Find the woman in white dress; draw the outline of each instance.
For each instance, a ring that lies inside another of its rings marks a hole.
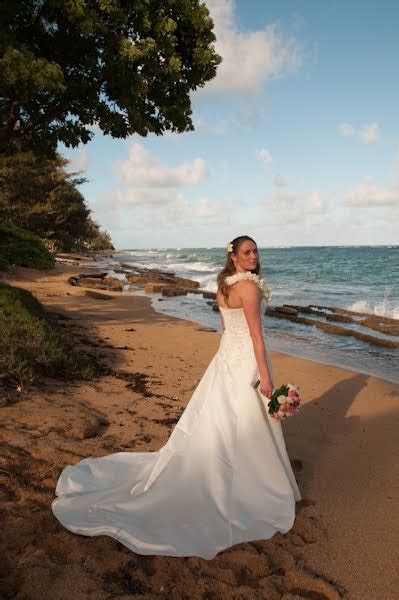
[[[292,527],[295,517],[295,504],[301,497],[287,453],[280,422],[269,416],[265,407],[273,388],[271,364],[264,338],[261,318],[266,306],[269,292],[258,275],[260,268],[256,243],[249,236],[241,236],[229,243],[225,269],[218,275],[217,301],[221,312],[223,332],[218,350],[211,361],[166,444],[158,452],[118,452],[104,457],[86,458],[74,465],[65,466],[58,480],[51,509],[61,524],[72,532],[88,536],[107,535],[116,539],[136,553],[175,556],[198,556],[209,560],[224,549],[241,542],[270,538],[278,531],[285,533]],[[258,391],[251,385],[259,378],[261,382]]]

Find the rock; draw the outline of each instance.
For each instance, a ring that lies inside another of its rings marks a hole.
[[[215,312],[220,312],[219,309],[218,303],[216,302],[214,302],[212,306],[212,310]]]
[[[131,273],[127,274],[127,279],[132,283],[139,283],[143,284],[150,283],[165,283],[175,287],[177,286],[185,288],[194,289],[199,288],[199,282],[194,281],[184,278],[167,276],[153,272],[148,272],[144,273],[138,274]]]
[[[80,279],[78,280],[78,284],[79,286],[106,290],[108,286],[104,284],[101,279],[88,277],[84,277],[86,278]]]
[[[95,273],[97,272],[92,272],[90,273],[84,273],[80,274],[76,277],[80,278],[78,279],[91,278],[91,279],[96,278],[101,279],[107,276],[108,274],[105,272],[101,272]]]
[[[351,323],[355,322],[352,317],[346,315],[334,314],[326,314],[325,317],[328,321],[337,322]]]
[[[284,304],[285,307],[291,308],[298,312],[311,313],[310,307],[305,306],[293,305],[288,304]]]
[[[162,290],[162,295],[165,296],[170,297],[183,295],[187,295],[187,291],[183,288],[179,287],[163,287]]]
[[[266,314],[278,318],[283,318],[298,323],[314,326],[327,332],[333,334],[347,336],[351,336],[363,341],[379,346],[394,348],[399,348],[399,342],[388,340],[367,334],[364,334],[352,329],[347,328],[317,320],[290,314],[279,312],[273,308],[269,307],[266,310]]]
[[[295,315],[297,314],[297,310],[289,306],[285,305],[281,306],[279,306],[275,307],[275,310],[281,313],[289,314],[291,315]]]
[[[96,299],[107,300],[112,300],[113,298],[113,296],[108,295],[97,292],[90,290],[84,290],[83,293],[83,295]]]
[[[124,287],[123,280],[113,277],[110,275],[106,275],[102,280],[105,285],[110,289],[113,291],[118,291],[122,292]]]
[[[192,290],[198,289],[200,285],[199,282],[179,277],[174,277],[173,280],[173,285],[175,285],[183,287],[188,288]]]
[[[79,261],[86,260],[91,257],[89,257],[86,255],[71,253],[57,253],[56,255],[56,259],[67,260],[72,260]]]
[[[201,293],[205,299],[216,299],[216,293],[208,291],[205,291]]]
[[[76,276],[72,276],[68,278],[68,283],[74,286],[79,286],[95,288],[103,289],[107,289],[100,278],[94,274],[94,276],[90,275]]]
[[[79,285],[79,279],[80,278],[71,276],[71,277],[67,278],[69,279],[67,280],[70,285],[77,286]]]
[[[167,277],[174,277],[175,273],[155,269],[151,269],[143,267],[138,267],[138,266],[126,263],[121,263],[121,266],[125,268],[130,268],[128,269],[133,270],[137,273],[144,274],[149,274],[151,273]]]
[[[169,285],[165,283],[147,283],[145,286],[145,291],[148,293],[162,293],[162,289],[167,286]]]

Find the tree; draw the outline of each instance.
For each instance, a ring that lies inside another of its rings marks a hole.
[[[0,5],[0,149],[2,153],[31,149],[53,156],[58,142],[74,147],[89,140],[93,134],[89,127],[95,124],[105,133],[117,138],[123,138],[135,132],[145,137],[149,131],[159,135],[167,130],[182,132],[192,129],[190,93],[214,77],[221,58],[215,52],[213,26],[208,9],[198,0],[33,0],[8,0]]]
[[[101,232],[99,227],[90,216],[91,210],[86,206],[84,197],[77,187],[88,180],[69,173],[65,170],[68,160],[56,153],[54,160],[35,156],[32,151],[0,157],[0,219],[28,230],[47,242],[52,249],[65,251],[91,249],[102,249],[113,248],[110,238],[105,232]]]

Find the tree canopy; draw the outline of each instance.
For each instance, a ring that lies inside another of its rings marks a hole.
[[[74,147],[89,140],[93,134],[90,127],[95,124],[105,133],[121,139],[135,132],[143,136],[150,132],[160,135],[167,130],[182,132],[192,129],[190,92],[214,77],[221,58],[215,53],[213,23],[206,6],[197,0],[42,0],[9,0],[0,4],[0,153],[31,149],[53,156],[58,142]]]

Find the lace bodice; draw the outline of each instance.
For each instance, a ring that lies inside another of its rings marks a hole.
[[[227,374],[233,375],[234,371],[239,368],[249,369],[248,362],[250,366],[256,365],[252,340],[243,308],[237,308],[219,307],[223,318],[225,328],[222,335],[219,348],[215,358],[217,366]],[[262,319],[266,309],[267,303],[266,298],[262,298],[260,307]]]
[[[226,334],[238,337],[245,337],[250,335],[249,329],[243,308],[231,308],[218,306],[223,317],[225,327],[224,334]],[[260,308],[262,319],[267,306],[267,302],[265,298],[262,298]]]

